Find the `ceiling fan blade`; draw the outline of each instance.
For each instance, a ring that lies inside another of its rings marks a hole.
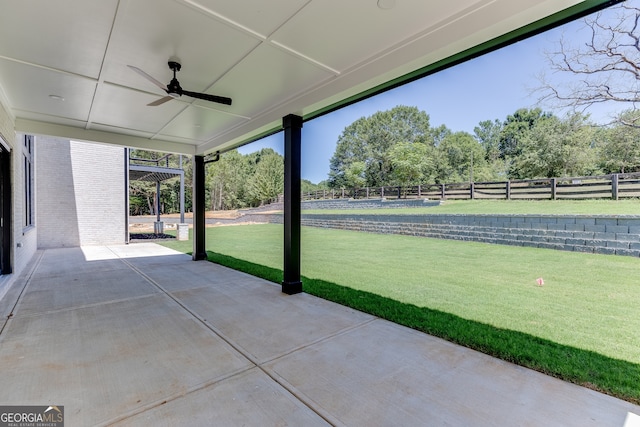
[[[232,99],[230,98],[213,95],[206,94],[193,92],[182,90],[182,94],[195,98],[201,99],[209,101],[223,104],[228,105],[232,105]]]
[[[146,105],[149,106],[158,106],[173,99],[175,99],[175,97],[171,96],[166,96],[164,97],[159,99],[148,104]]]
[[[167,86],[154,78],[139,68],[131,65],[128,65],[128,67],[157,86],[164,91],[167,92]]]

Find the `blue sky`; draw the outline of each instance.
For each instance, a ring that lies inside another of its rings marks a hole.
[[[334,152],[338,138],[345,128],[357,119],[370,116],[376,112],[391,109],[398,105],[415,106],[429,114],[431,126],[445,125],[453,131],[465,131],[471,133],[480,121],[498,119],[502,121],[519,108],[536,107],[536,96],[530,93],[539,83],[538,76],[547,68],[543,52],[552,50],[563,33],[579,38],[582,21],[577,21],[520,42],[360,102],[313,120],[304,123],[302,138],[302,178],[317,183],[326,179],[329,171],[329,161]],[[269,147],[283,155],[283,137],[281,132],[238,149],[243,154]],[[598,110],[589,111],[594,122],[605,123],[612,114],[605,105]],[[541,106],[546,110],[550,110],[549,106]]]

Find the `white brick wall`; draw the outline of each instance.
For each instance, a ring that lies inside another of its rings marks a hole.
[[[42,248],[87,245],[114,244],[125,242],[126,220],[124,177],[124,148],[53,138],[38,137],[36,144],[36,180],[37,210],[36,225],[38,232],[38,246]]]

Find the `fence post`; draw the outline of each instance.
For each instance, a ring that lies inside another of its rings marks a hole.
[[[473,200],[474,198],[475,184],[474,182],[470,182],[470,199]]]
[[[509,179],[506,183],[506,199],[509,200],[511,199],[511,182]]]
[[[381,187],[381,198],[384,198],[384,187]]]
[[[557,180],[556,178],[552,178],[550,179],[551,193],[551,200],[555,200],[556,198]]]
[[[422,197],[421,196],[421,185],[418,185],[418,198]]]
[[[611,183],[612,199],[614,200],[618,200],[619,196],[618,192],[619,184],[619,175],[617,174],[612,174],[611,179]]]
[[[397,198],[400,199],[401,199],[401,188],[399,185],[397,188]]]
[[[366,187],[366,198],[369,199],[369,187]]]
[[[440,183],[441,189],[441,199],[445,199],[446,198],[445,187],[445,185],[447,184],[443,183],[441,185]]]

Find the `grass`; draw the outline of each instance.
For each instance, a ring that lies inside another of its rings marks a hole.
[[[534,203],[527,200],[448,200],[439,206],[420,208],[378,209],[338,210],[304,210],[303,213],[327,214],[334,213],[356,212],[360,214],[464,214],[510,214],[567,215],[640,215],[640,199],[625,199],[616,201],[610,200],[539,200]]]
[[[528,367],[638,403],[640,398],[640,318],[636,313],[640,303],[640,259],[628,257],[596,255],[477,243],[372,234],[304,227],[302,237],[302,270],[305,291]],[[207,241],[211,260],[276,282],[282,279],[282,226],[265,224],[207,229]],[[168,242],[162,244],[186,252],[191,250],[191,242]],[[538,277],[545,278],[545,285],[540,287],[535,283]]]

